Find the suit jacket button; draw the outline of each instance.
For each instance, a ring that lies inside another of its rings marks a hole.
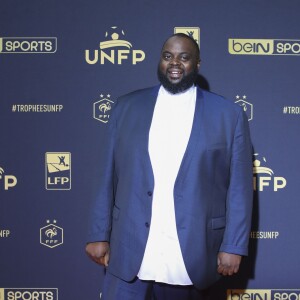
[[[145,225],[148,229],[150,226],[151,225],[147,222],[146,221]]]
[[[151,197],[153,193],[150,191],[147,192],[148,196],[150,196]]]

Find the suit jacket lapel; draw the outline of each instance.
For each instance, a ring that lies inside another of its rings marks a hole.
[[[146,170],[147,177],[150,179],[149,186],[149,187],[153,186],[154,188],[154,177],[148,149],[149,145],[149,133],[155,106],[160,86],[156,86],[149,92],[151,93],[146,94],[144,99],[143,99],[141,104],[143,105],[143,113],[142,118],[143,116],[142,131],[144,132],[143,139],[141,142],[142,144],[142,155],[144,168],[142,168]]]
[[[203,120],[203,115],[205,107],[203,94],[200,88],[197,87],[197,94],[195,110],[193,124],[188,144],[184,155],[181,164],[175,183],[174,189],[178,192],[180,192],[181,188],[187,173],[194,153],[198,147],[200,141],[204,139]]]

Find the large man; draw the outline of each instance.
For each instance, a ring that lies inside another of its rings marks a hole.
[[[102,173],[98,196],[94,204],[89,241],[86,247],[87,254],[96,262],[107,267],[103,290],[104,300],[149,299],[154,295],[163,295],[163,299],[202,299],[200,291],[207,288],[218,279],[220,275],[232,275],[238,271],[242,255],[247,255],[252,205],[252,152],[247,119],[241,107],[219,96],[200,89],[194,85],[200,64],[199,46],[193,39],[183,34],[175,34],[164,43],[158,69],[158,75],[161,85],[157,87],[136,91],[120,98],[111,117],[101,155],[103,162],[101,166]]]

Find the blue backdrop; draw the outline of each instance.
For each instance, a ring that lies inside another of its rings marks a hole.
[[[250,237],[250,256],[243,261],[240,274],[220,281],[212,289],[212,299],[263,299],[300,300],[300,244],[298,231],[299,199],[299,134],[300,116],[299,81],[300,59],[300,1],[262,0],[241,1],[233,0],[142,1],[136,0],[88,1],[2,0],[0,4],[0,256],[0,299],[50,300],[59,298],[65,300],[100,299],[103,269],[90,261],[84,251],[88,220],[89,205],[97,187],[98,153],[100,147],[105,147],[101,140],[101,132],[105,127],[111,110],[117,97],[130,91],[157,84],[156,71],[162,42],[176,30],[192,34],[200,44],[202,62],[200,84],[205,88],[222,95],[243,106],[249,118],[254,150],[254,208],[252,231]]]

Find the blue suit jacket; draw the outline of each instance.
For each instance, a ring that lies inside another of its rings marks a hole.
[[[194,285],[199,288],[205,288],[218,279],[217,268],[217,255],[219,251],[243,255],[247,255],[252,206],[252,150],[247,119],[241,107],[226,99],[198,88],[195,112],[191,134],[174,187],[174,197],[177,231],[186,269]],[[119,98],[111,117],[103,138],[103,147],[100,154],[101,160],[101,175],[98,192],[92,211],[91,226],[88,241],[109,241],[111,248],[108,271],[126,281],[132,280],[138,273],[142,260],[148,236],[151,219],[152,194],[154,187],[154,179],[148,149],[149,132],[159,87],[155,87],[134,92]]]

